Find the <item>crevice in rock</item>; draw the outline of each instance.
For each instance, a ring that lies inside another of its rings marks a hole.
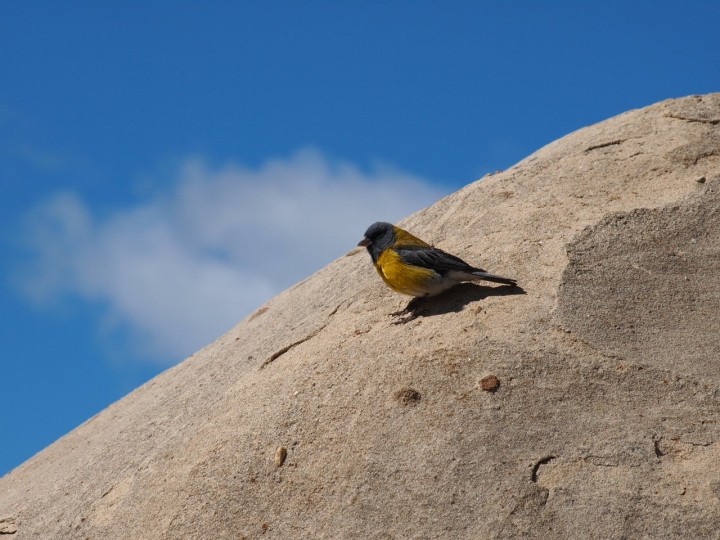
[[[693,447],[705,447],[710,446],[714,444],[714,441],[709,442],[705,443],[701,443],[689,441],[686,441]]]
[[[627,140],[625,139],[618,139],[610,141],[590,146],[583,151],[587,153],[593,150],[602,148],[614,145],[617,145],[621,144]]]
[[[656,457],[660,458],[665,455],[663,451],[659,448],[660,441],[663,439],[659,438],[653,441],[654,443],[654,450]]]
[[[608,457],[589,455],[582,458],[584,462],[589,464],[593,466],[614,468],[620,466],[619,462],[608,462]],[[636,467],[639,465],[625,464],[629,467]]]
[[[538,472],[541,466],[545,465],[558,457],[553,455],[549,455],[537,461],[532,470],[531,477],[531,482],[538,483]]]
[[[714,125],[720,124],[720,118],[697,118],[684,116],[679,114],[671,113],[666,113],[666,117],[677,119],[689,122],[705,123],[709,124]]]
[[[258,369],[263,369],[268,365],[295,347],[311,339],[319,334],[330,322],[330,318],[336,314],[341,304],[340,303],[328,316],[328,321],[305,337],[286,346],[275,352],[262,363]]]
[[[293,348],[305,342],[314,337],[327,326],[329,322],[323,325],[304,338],[294,342],[286,346],[274,353],[267,359],[262,364],[259,369],[262,369]]]

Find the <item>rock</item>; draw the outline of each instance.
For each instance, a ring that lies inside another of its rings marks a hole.
[[[521,289],[464,283],[427,302],[413,324],[393,326],[389,314],[406,301],[383,286],[365,253],[356,250],[277,296],[216,341],[117,402],[0,479],[0,515],[17,516],[17,538],[258,538],[654,538],[707,538],[717,534],[720,445],[720,316],[720,93],[668,101],[626,113],[553,142],[506,171],[487,176],[400,222],[403,228],[477,266],[517,279]],[[292,441],[293,466],[273,467],[266,458],[279,441]],[[488,373],[511,374],[492,398],[477,389],[477,381]],[[398,388],[422,393],[421,407],[398,406],[416,402]],[[465,306],[482,303],[482,317]]]
[[[494,392],[499,388],[500,382],[498,378],[494,375],[488,375],[480,380],[481,389],[484,391]]]
[[[284,446],[279,446],[276,451],[274,457],[274,463],[276,467],[281,467],[284,463],[286,459],[287,455],[287,450]]]
[[[11,516],[7,516],[0,519],[0,534],[13,534],[17,532],[17,527],[15,518]]]

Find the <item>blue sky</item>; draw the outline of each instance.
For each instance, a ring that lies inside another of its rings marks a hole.
[[[0,476],[151,377],[218,337],[264,300],[353,248],[371,221],[399,219],[491,171],[505,169],[543,145],[583,126],[668,98],[720,91],[719,2],[261,2],[33,2],[5,1],[0,12],[0,365],[2,369]]]

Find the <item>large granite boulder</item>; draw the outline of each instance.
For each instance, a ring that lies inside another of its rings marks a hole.
[[[580,130],[550,144],[508,170],[479,180],[402,221],[403,228],[489,271],[517,279],[523,289],[465,284],[427,302],[422,317],[403,325],[392,325],[389,315],[408,301],[384,287],[365,252],[358,248],[273,299],[212,344],[120,400],[0,479],[0,533],[14,539],[360,538],[364,539],[597,538],[720,538],[720,93],[666,101]]]

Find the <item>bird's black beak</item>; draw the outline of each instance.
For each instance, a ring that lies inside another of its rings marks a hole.
[[[369,246],[372,242],[369,238],[365,237],[358,243],[358,246],[365,247]]]

